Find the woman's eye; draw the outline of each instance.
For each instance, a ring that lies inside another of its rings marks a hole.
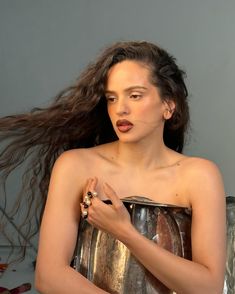
[[[137,100],[143,97],[142,96],[141,94],[131,94],[130,97],[131,98],[135,100]]]
[[[113,97],[106,97],[107,102],[111,103],[115,102],[115,99],[117,98]]]

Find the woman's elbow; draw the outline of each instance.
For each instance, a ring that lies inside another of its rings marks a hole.
[[[44,271],[44,273],[37,269],[36,268],[34,282],[35,288],[39,293],[44,294],[49,294],[49,288],[48,283],[49,275],[47,275]]]

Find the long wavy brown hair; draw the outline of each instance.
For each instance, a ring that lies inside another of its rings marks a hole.
[[[152,83],[158,87],[162,99],[172,100],[176,103],[176,108],[171,119],[165,122],[164,131],[164,143],[172,149],[182,153],[189,119],[189,114],[187,98],[188,95],[184,80],[184,72],[175,64],[175,58],[158,46],[148,42],[143,41],[139,42],[118,42],[105,49],[95,62],[89,65],[73,85],[60,92],[48,108],[35,108],[26,113],[7,116],[0,119],[0,141],[2,148],[0,154],[0,166],[1,184],[4,192],[0,202],[5,204],[4,209],[6,208],[7,197],[5,187],[8,176],[19,166],[27,161],[27,166],[22,177],[22,185],[10,214],[11,217],[20,210],[27,200],[27,209],[19,228],[24,235],[24,242],[27,243],[33,235],[37,233],[46,200],[51,170],[56,159],[63,151],[75,148],[88,147],[118,140],[107,113],[106,100],[104,96],[108,71],[113,65],[126,60],[132,60],[143,63],[148,66],[150,70]]]

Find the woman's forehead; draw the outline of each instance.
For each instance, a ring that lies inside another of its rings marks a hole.
[[[110,69],[107,76],[107,80],[106,89],[107,91],[111,91],[118,85],[123,87],[126,88],[137,86],[142,87],[146,87],[146,85],[150,83],[150,71],[148,67],[143,64],[139,62],[135,61],[126,60],[116,64],[111,68]]]

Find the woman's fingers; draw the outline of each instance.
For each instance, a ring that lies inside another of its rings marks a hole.
[[[83,192],[83,197],[86,195],[89,190],[89,188],[91,184],[92,179],[90,178],[88,178],[84,187]]]
[[[98,179],[95,177],[91,179],[89,190],[91,192],[94,194],[95,191],[96,193],[95,189],[96,191],[97,182],[98,184]]]
[[[91,178],[87,179],[87,181],[84,187],[83,192],[83,199],[87,194],[89,192],[95,192],[96,187],[98,182],[98,180],[95,176],[94,178]]]
[[[114,207],[118,208],[122,206],[123,205],[121,200],[119,198],[116,193],[110,185],[106,183],[104,183],[103,188],[103,190],[105,194],[111,201]]]

